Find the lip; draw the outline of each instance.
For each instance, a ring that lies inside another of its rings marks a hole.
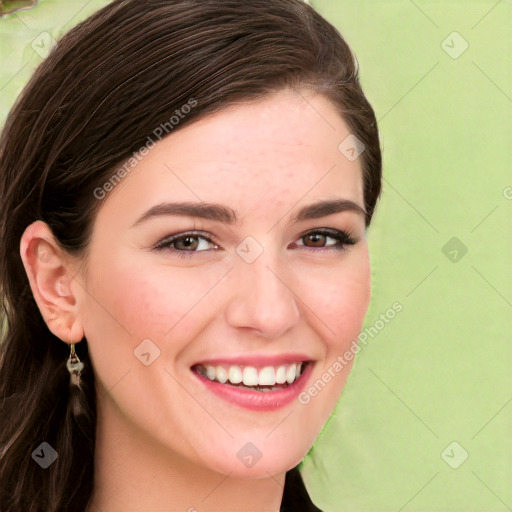
[[[302,373],[299,378],[285,388],[274,391],[263,392],[234,386],[213,381],[195,371],[191,370],[194,375],[199,379],[210,392],[230,403],[254,411],[271,411],[283,408],[293,402],[304,388],[311,374],[314,365],[314,361],[302,359],[302,361],[307,363]],[[254,359],[250,365],[248,359],[244,359],[245,366],[255,366]],[[240,363],[231,362],[228,364],[240,364]],[[275,363],[276,359],[275,357],[271,359]],[[221,361],[225,364],[226,359]],[[285,362],[280,362],[279,364],[285,364]],[[290,359],[286,359],[286,362],[290,361]],[[295,358],[295,362],[300,361]]]
[[[222,358],[216,358],[200,361],[191,366],[204,365],[214,366],[223,365],[229,366],[233,365],[261,367],[268,366],[279,366],[285,364],[290,364],[296,362],[310,362],[312,361],[311,357],[308,357],[303,354],[283,354],[279,355],[241,355],[236,357]]]

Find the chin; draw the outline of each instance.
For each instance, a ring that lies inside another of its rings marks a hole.
[[[301,462],[311,447],[311,443],[307,443],[303,440],[295,443],[283,442],[282,438],[270,440],[267,432],[259,435],[253,434],[250,441],[248,436],[241,436],[244,440],[230,442],[222,452],[212,453],[208,461],[205,461],[210,468],[222,474],[227,474],[231,477],[240,478],[267,478],[271,475],[279,475],[285,473]]]

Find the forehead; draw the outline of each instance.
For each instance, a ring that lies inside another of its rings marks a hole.
[[[334,195],[352,200],[363,206],[362,177],[360,159],[348,160],[338,147],[350,133],[348,127],[330,101],[320,95],[305,96],[292,91],[282,91],[255,102],[236,105],[186,126],[156,143],[148,153],[107,196],[104,207],[107,211],[130,206],[129,214],[135,216],[140,210],[161,202],[175,200],[226,203],[236,210],[245,213],[249,210],[262,215],[262,204],[268,213],[282,214],[282,209],[291,207],[303,199],[328,198]]]

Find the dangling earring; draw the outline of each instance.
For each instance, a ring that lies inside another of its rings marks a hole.
[[[75,351],[75,344],[71,344],[70,355],[67,361],[67,368],[70,374],[70,384],[76,386],[80,386],[80,376],[82,371],[84,367],[84,363],[80,361]]]

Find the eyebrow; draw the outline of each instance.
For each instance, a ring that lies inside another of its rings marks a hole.
[[[233,224],[238,220],[238,216],[235,210],[220,204],[202,203],[179,202],[177,203],[162,203],[155,206],[146,211],[132,226],[132,228],[151,218],[170,215],[187,216],[194,217],[221,222],[228,224]],[[312,219],[320,218],[337,213],[348,211],[354,212],[359,215],[366,216],[366,210],[351,200],[341,199],[334,199],[321,201],[301,208],[292,220],[296,222]]]

